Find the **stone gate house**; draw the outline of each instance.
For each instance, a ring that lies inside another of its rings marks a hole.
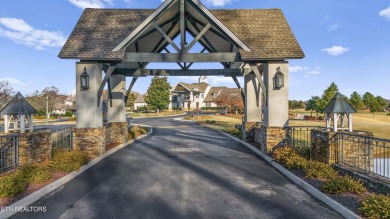
[[[108,122],[111,126],[111,135],[127,135],[127,128],[125,114],[125,100],[139,77],[154,76],[220,76],[231,77],[241,90],[237,77],[245,77],[241,95],[245,98],[245,116],[244,123],[259,123],[266,127],[283,128],[288,122],[288,59],[303,59],[304,54],[280,9],[220,10],[209,10],[198,0],[166,0],[156,9],[86,9],[74,29],[58,56],[63,59],[77,59],[76,66],[77,126],[74,130],[74,147],[88,152],[96,156],[102,153],[104,146],[104,138],[106,130],[102,122],[102,104],[101,95],[104,88],[108,83],[110,100],[108,110]],[[206,62],[221,63],[221,69],[191,69],[192,64]],[[177,63],[180,69],[149,69],[148,63]],[[204,49],[197,53],[190,52],[195,44],[201,45]],[[126,76],[131,78],[130,87],[126,89]],[[193,39],[187,39],[187,33],[193,36]],[[177,37],[179,44],[173,42]]]

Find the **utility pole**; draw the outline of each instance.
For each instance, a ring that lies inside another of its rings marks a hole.
[[[49,98],[47,93],[46,100],[46,124],[48,124],[49,116],[49,114],[48,107],[49,109],[48,104],[48,100]]]

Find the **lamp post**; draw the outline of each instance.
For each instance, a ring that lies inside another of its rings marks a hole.
[[[48,124],[49,116],[49,112],[48,109],[49,111],[48,107],[49,109],[48,104],[48,100],[49,98],[47,93],[46,100],[46,124]]]

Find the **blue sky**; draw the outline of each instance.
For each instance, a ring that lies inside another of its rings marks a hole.
[[[308,100],[311,95],[321,95],[324,89],[332,82],[336,82],[342,93],[349,96],[354,90],[362,94],[367,91],[390,100],[390,1],[354,0],[324,0],[320,1],[306,0],[202,0],[210,8],[258,8],[262,9],[273,8],[281,8],[307,57],[301,60],[290,60],[290,99]],[[8,80],[15,89],[25,94],[53,85],[58,87],[62,92],[71,93],[75,88],[75,60],[62,60],[57,57],[58,53],[77,22],[82,12],[84,7],[113,8],[157,8],[162,0],[33,0],[0,0],[0,80]],[[215,86],[227,86],[234,87],[233,81],[229,78],[216,78],[209,78],[209,83]],[[141,93],[145,93],[151,78],[142,78],[135,86],[134,90]],[[173,78],[169,79],[172,85],[179,81],[190,82],[196,82],[194,78]]]

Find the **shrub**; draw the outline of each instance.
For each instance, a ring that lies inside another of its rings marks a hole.
[[[49,168],[44,164],[28,164],[20,167],[18,171],[23,175],[23,179],[24,178],[30,183],[42,183],[47,181],[52,178],[52,176]]]
[[[325,182],[321,188],[323,192],[330,194],[340,194],[348,192],[360,194],[367,192],[366,188],[363,185],[360,181],[361,180],[354,180],[352,177],[348,176],[339,176]]]
[[[73,115],[73,113],[68,111],[67,111],[64,116],[67,117],[72,117]]]
[[[21,171],[17,171],[0,177],[0,197],[3,198],[13,197],[23,192],[24,192],[27,187],[28,183],[28,179],[25,178],[20,172]]]
[[[373,194],[371,195],[366,197],[359,201],[361,206],[359,209],[359,213],[363,214],[365,217],[375,219],[373,218],[383,219],[387,218],[386,219],[390,218],[390,198],[389,196]]]
[[[88,163],[88,160],[84,153],[78,150],[72,150],[68,151],[63,149],[55,149],[53,152],[52,158],[49,164],[50,169],[54,171],[59,171],[70,172],[75,171],[80,169],[80,167]]]
[[[337,175],[337,171],[336,171],[329,165],[321,162],[315,161],[309,161],[307,164],[305,169],[306,177],[310,178],[323,179],[331,179],[336,177]]]
[[[128,140],[131,140],[141,135],[146,134],[148,133],[148,129],[143,127],[137,126],[133,126],[129,129],[128,134]]]
[[[204,121],[207,123],[210,123],[210,121],[208,120]]]
[[[273,152],[273,156],[276,161],[282,163],[289,169],[304,169],[307,165],[308,160],[298,154],[290,147],[282,147],[277,149]]]
[[[243,135],[242,131],[240,129],[230,128],[231,129],[227,129],[226,132],[241,139],[242,139]]]

